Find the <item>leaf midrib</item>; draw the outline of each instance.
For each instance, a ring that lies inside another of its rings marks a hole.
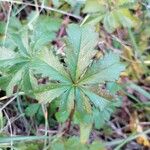
[[[76,83],[77,77],[77,70],[78,66],[79,58],[81,47],[82,34],[82,30],[80,30],[80,40],[78,52],[77,57],[76,63],[77,62],[75,66],[75,76],[74,81],[75,79],[74,83]]]

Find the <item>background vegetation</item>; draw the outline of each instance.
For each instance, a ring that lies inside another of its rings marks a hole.
[[[78,150],[106,150],[135,150],[150,149],[150,69],[150,0],[0,0],[0,149],[4,150],[8,149],[15,150]]]

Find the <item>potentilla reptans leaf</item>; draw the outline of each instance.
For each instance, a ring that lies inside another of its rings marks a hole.
[[[74,90],[76,89],[72,88],[71,89],[68,96],[67,103],[67,110],[70,114],[75,107],[75,100],[74,102],[75,98],[75,96],[74,92],[75,94]]]
[[[31,90],[37,87],[38,87],[37,79],[35,78],[32,70],[27,66],[24,70],[25,70],[22,76],[22,82],[21,89],[26,93],[32,96],[32,93],[30,93]]]
[[[88,141],[90,134],[90,133],[92,129],[92,123],[90,124],[81,123],[80,126],[80,141],[83,145],[84,144]]]
[[[15,58],[16,55],[14,51],[4,47],[0,47],[0,60],[12,59]]]
[[[9,95],[9,96],[13,94],[14,86],[18,84],[21,80],[22,79],[22,75],[24,71],[23,66],[21,69],[16,72],[9,82],[7,87],[6,90],[7,95]]]
[[[19,53],[24,57],[28,57],[29,55],[28,51],[23,42],[23,40],[22,36],[18,33],[19,34],[11,34],[11,37],[13,41],[19,50]]]
[[[84,76],[81,78],[80,83],[81,84],[92,84],[103,83],[107,81],[116,81],[118,79],[121,72],[122,71],[125,69],[125,65],[124,64],[120,62],[119,55],[111,52],[106,54],[105,55],[105,56],[96,62],[93,63],[88,69]]]
[[[14,51],[4,47],[0,47],[0,68],[4,68],[12,66],[16,64],[28,62],[28,59],[24,58],[26,57],[21,57],[16,53]]]
[[[84,93],[91,101],[94,105],[96,107],[100,110],[106,109],[105,108],[109,102],[109,101],[102,97],[101,97],[98,95],[86,89],[82,88],[82,90]]]
[[[31,67],[36,70],[37,73],[40,73],[51,78],[53,80],[58,80],[62,82],[69,83],[70,83],[69,76],[65,69],[64,68],[64,67],[60,62],[57,57],[53,54],[52,50],[50,50],[46,48],[45,48],[41,50],[38,55],[37,58],[34,59],[31,64]]]
[[[91,59],[95,54],[94,48],[98,42],[98,34],[93,30],[95,30],[94,27],[84,26],[80,27],[79,25],[72,24],[68,26],[67,32],[68,36],[66,46],[65,52],[66,54],[66,62],[68,66],[71,76],[73,80],[77,80],[84,72],[84,71],[89,64],[91,63]]]
[[[106,54],[99,60],[95,60],[96,48],[99,41],[99,34],[95,31],[95,27],[91,25],[82,25],[72,24],[68,25],[64,49],[65,56],[58,57],[54,52],[54,50],[49,42],[56,38],[56,33],[59,29],[61,23],[49,18],[51,16],[41,16],[29,25],[36,28],[25,29],[27,30],[19,35],[17,31],[12,33],[11,39],[14,37],[15,46],[12,51],[7,49],[0,57],[0,71],[2,72],[2,77],[0,77],[0,86],[3,86],[9,95],[13,94],[14,90],[22,91],[27,95],[38,100],[39,103],[51,103],[51,106],[55,105],[54,109],[58,108],[58,113],[55,114],[58,121],[65,122],[69,117],[69,120],[76,120],[75,122],[81,126],[81,142],[85,143],[89,136],[93,124],[97,128],[108,120],[113,109],[112,107],[115,97],[111,99],[104,97],[104,94],[100,95],[94,91],[90,90],[91,84],[95,86],[108,81],[116,81],[119,77],[120,72],[124,70],[125,66],[121,63],[118,55],[111,52]],[[115,14],[113,14],[106,19],[106,23],[113,18],[113,30],[118,25],[114,17]],[[6,71],[1,71],[4,67]],[[35,114],[36,110],[33,114]]]
[[[41,48],[46,45],[50,42],[56,38],[56,33],[59,29],[61,24],[61,20],[56,18],[55,19],[45,15],[40,15],[37,20],[33,23],[33,34],[31,38],[32,39],[33,49],[35,50],[39,50],[39,48]]]
[[[66,90],[70,87],[61,84],[55,83],[50,83],[49,86],[45,85],[42,86],[38,88],[34,91],[35,98],[39,100],[40,103],[45,103],[49,102],[49,103],[53,100],[58,97],[66,91],[68,91]]]
[[[107,32],[111,33],[113,32],[119,27],[129,28],[136,27],[136,25],[140,24],[139,18],[130,11],[131,7],[132,9],[136,6],[137,2],[136,0],[124,0],[108,1],[110,2],[103,0],[87,0],[85,4],[85,6],[83,10],[84,13],[88,13],[92,19],[90,22],[94,22],[95,20],[98,24],[98,22],[97,18],[100,17],[99,22],[102,22],[104,27],[105,28]],[[110,8],[112,9],[109,9]]]

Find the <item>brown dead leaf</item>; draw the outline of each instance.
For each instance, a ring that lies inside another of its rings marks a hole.
[[[103,55],[104,54],[100,51],[99,51],[95,54],[94,58],[97,60],[100,59]]]
[[[142,76],[144,71],[143,72],[143,68],[141,64],[142,64],[141,61],[134,57],[134,54],[132,49],[130,49],[132,48],[128,46],[124,46],[123,57],[125,57],[125,59],[129,61],[130,64],[129,69],[129,73],[131,73],[133,77],[139,80],[140,80],[141,76]]]
[[[136,139],[137,143],[149,148],[150,148],[150,140],[149,142],[148,138],[146,134],[142,134],[143,130],[142,126],[140,124],[138,116],[137,111],[135,111],[131,114],[130,123],[130,129],[132,132],[141,133],[141,135]]]

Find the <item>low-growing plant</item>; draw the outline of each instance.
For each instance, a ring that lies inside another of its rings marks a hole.
[[[86,142],[92,127],[94,124],[94,127],[99,128],[109,119],[111,114],[114,110],[120,100],[115,94],[110,94],[107,92],[99,92],[99,85],[110,82],[115,82],[119,78],[120,72],[124,70],[125,66],[120,62],[118,54],[111,52],[107,52],[98,60],[93,58],[97,52],[96,47],[99,40],[98,36],[93,26],[85,25],[70,24],[67,29],[67,36],[63,38],[65,45],[64,50],[65,56],[61,56],[61,61],[52,45],[48,43],[56,37],[56,31],[59,29],[60,21],[54,20],[45,16],[40,16],[34,23],[33,21],[34,29],[31,25],[29,30],[19,22],[19,26],[21,26],[22,30],[18,32],[18,30],[15,31],[16,28],[9,28],[9,33],[3,42],[3,45],[0,49],[0,69],[1,73],[0,82],[0,87],[5,90],[8,96],[10,96],[15,92],[22,92],[26,95],[38,100],[39,103],[43,103],[45,104],[50,103],[57,98],[59,110],[56,114],[57,121],[64,122],[69,119],[80,125],[81,139],[82,144]],[[49,77],[48,83],[41,85],[38,84],[38,78]]]
[[[88,13],[88,17],[85,20],[86,23],[91,24],[97,24],[98,22],[102,22],[104,27],[105,28],[107,32],[111,33],[115,31],[116,29],[121,27],[128,28],[136,27],[140,22],[137,16],[133,14],[133,12],[129,10],[133,10],[138,7],[138,1],[136,0],[113,0],[115,1],[107,0],[87,0],[85,4],[85,6],[83,10],[84,13]]]

